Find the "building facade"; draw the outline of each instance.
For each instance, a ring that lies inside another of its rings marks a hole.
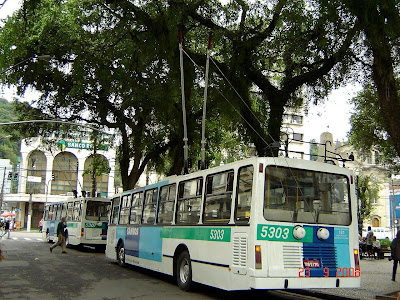
[[[286,109],[283,116],[281,132],[281,140],[286,148],[287,146],[287,153],[281,150],[280,155],[287,156],[291,158],[306,159],[310,159],[308,155],[309,153],[309,145],[306,143],[304,143],[304,115],[301,109]]]
[[[20,149],[21,159],[14,173],[17,178],[17,191],[4,195],[3,200],[16,214],[15,220],[22,227],[36,227],[42,216],[45,204],[49,202],[56,202],[67,198],[78,196],[110,197],[115,193],[114,186],[115,162],[115,149],[105,146],[100,147],[94,151],[93,145],[90,141],[72,140],[55,141],[52,146],[42,143],[42,138],[33,138],[22,140]],[[103,174],[93,178],[93,165],[103,168]]]
[[[399,189],[396,188],[396,182],[400,182],[400,180],[393,179],[390,175],[390,171],[383,165],[379,164],[379,153],[375,151],[371,151],[368,155],[362,155],[355,151],[351,145],[347,143],[341,143],[335,146],[333,143],[332,135],[326,132],[321,135],[320,143],[324,146],[319,147],[319,160],[328,160],[337,164],[353,170],[356,177],[362,175],[371,177],[373,182],[379,190],[376,198],[372,200],[372,212],[369,219],[364,221],[363,227],[379,227],[390,228],[392,234],[391,239],[394,235],[398,228],[397,224],[400,219],[400,210],[398,218],[394,212],[395,206],[393,195],[398,194],[400,204],[400,185],[398,185]],[[337,153],[338,155],[332,154]]]

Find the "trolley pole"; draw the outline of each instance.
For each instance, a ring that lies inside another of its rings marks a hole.
[[[31,228],[31,223],[32,207],[32,193],[30,193],[30,197],[28,207],[27,224],[26,226],[27,230],[27,232],[30,232]]]

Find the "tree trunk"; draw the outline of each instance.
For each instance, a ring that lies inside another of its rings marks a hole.
[[[395,81],[393,66],[393,59],[391,55],[392,49],[389,40],[389,33],[399,35],[393,32],[388,32],[386,23],[392,21],[387,19],[387,16],[392,16],[396,14],[397,10],[393,2],[389,1],[385,1],[385,6],[378,5],[378,2],[366,1],[361,5],[357,0],[347,1],[347,3],[352,12],[359,19],[361,27],[365,33],[374,57],[372,69],[373,73],[373,78],[378,94],[378,99],[385,122],[385,128],[390,137],[398,155],[400,156],[400,123],[397,119],[400,114],[400,104]]]

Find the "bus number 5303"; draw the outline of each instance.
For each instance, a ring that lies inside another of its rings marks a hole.
[[[210,232],[210,240],[223,240],[224,236],[224,230],[222,229],[212,229]]]
[[[261,237],[265,238],[267,237],[270,239],[274,239],[285,240],[288,238],[290,230],[287,228],[268,226],[263,226],[261,230]]]

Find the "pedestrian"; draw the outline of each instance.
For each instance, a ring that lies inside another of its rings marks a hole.
[[[397,230],[396,238],[392,241],[390,246],[391,250],[391,259],[393,259],[393,266],[392,277],[392,281],[396,281],[395,280],[397,269],[397,264],[399,263],[400,259],[400,229],[398,232]]]
[[[369,259],[374,257],[373,246],[373,237],[374,235],[371,229],[371,226],[368,226],[368,232],[366,238],[367,251]]]
[[[381,254],[380,253],[381,244],[379,240],[378,240],[375,235],[373,238],[373,244],[374,258],[376,259],[380,259]],[[375,255],[376,252],[376,257]]]
[[[6,220],[5,227],[5,233],[8,233],[8,239],[10,239],[10,231],[11,233],[10,226],[10,220],[8,220],[10,219]]]
[[[39,225],[40,233],[42,233],[43,229],[44,218],[43,220],[43,218],[39,221]]]
[[[57,233],[58,241],[51,246],[50,248],[50,252],[52,252],[55,247],[59,245],[62,247],[62,253],[68,253],[65,251],[66,245],[66,239],[68,235],[67,226],[65,217],[63,217],[59,223],[57,227]]]

